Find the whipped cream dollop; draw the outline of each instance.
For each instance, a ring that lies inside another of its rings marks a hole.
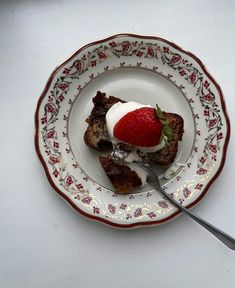
[[[106,118],[107,130],[110,137],[112,143],[115,144],[122,142],[114,136],[114,128],[117,122],[124,116],[128,113],[140,108],[147,107],[152,107],[149,105],[145,105],[135,102],[130,101],[125,103],[119,102],[115,103],[108,111],[106,114]],[[166,141],[162,138],[162,141],[158,145],[150,147],[144,147],[136,146],[136,149],[145,153],[149,153],[158,151],[162,149],[165,145]]]

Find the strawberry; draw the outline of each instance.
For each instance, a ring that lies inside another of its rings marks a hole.
[[[121,141],[127,143],[131,145],[143,147],[150,147],[158,145],[160,143],[163,131],[163,126],[160,120],[157,116],[156,109],[149,107],[145,107],[134,110],[128,113],[119,120],[114,127],[114,136]]]

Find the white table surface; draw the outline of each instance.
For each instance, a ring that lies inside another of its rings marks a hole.
[[[53,288],[92,287],[112,288],[121,287],[191,287],[235,287],[235,252],[227,248],[202,228],[185,216],[181,216],[165,225],[126,231],[113,229],[86,219],[74,211],[53,191],[48,182],[34,149],[34,113],[39,96],[50,74],[57,64],[62,61],[79,47],[91,41],[120,32],[129,32],[159,36],[173,41],[195,54],[205,63],[209,70],[221,86],[224,93],[231,122],[232,131],[227,160],[219,178],[213,185],[204,200],[193,211],[235,236],[235,148],[235,138],[233,132],[235,120],[235,33],[235,1],[110,1],[22,1],[0,1],[0,119],[1,123],[0,160],[1,193],[0,208],[0,288],[33,287]]]

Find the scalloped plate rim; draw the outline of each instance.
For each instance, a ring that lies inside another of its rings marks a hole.
[[[214,176],[210,180],[203,189],[203,191],[199,197],[186,207],[190,209],[196,205],[204,198],[208,191],[211,186],[218,177],[223,169],[225,162],[227,154],[227,150],[230,138],[231,132],[231,127],[223,93],[220,86],[214,78],[210,73],[204,63],[194,54],[190,51],[184,49],[173,41],[170,41],[161,37],[150,35],[152,36],[138,34],[128,33],[119,33],[103,38],[99,39],[84,45],[78,49],[71,55],[57,66],[52,72],[48,79],[44,88],[37,102],[35,114],[35,135],[34,139],[35,149],[39,159],[42,164],[45,173],[52,188],[73,208],[83,216],[92,220],[94,220],[115,228],[123,228],[127,229],[154,226],[162,224],[174,219],[182,213],[177,211],[171,215],[165,218],[160,220],[150,221],[141,221],[133,223],[125,224],[116,223],[108,220],[85,212],[72,202],[69,197],[64,194],[55,184],[52,180],[51,175],[49,171],[46,163],[42,155],[41,155],[38,141],[39,123],[39,113],[40,105],[44,98],[50,85],[59,69],[68,62],[74,57],[86,48],[90,47],[90,46],[99,44],[103,42],[123,37],[134,37],[142,39],[160,40],[161,41],[172,46],[176,49],[185,54],[193,58],[199,65],[202,69],[206,75],[213,83],[217,89],[220,97],[221,103],[222,108],[226,122],[227,128],[227,132],[224,144],[222,153],[222,157],[220,165]]]

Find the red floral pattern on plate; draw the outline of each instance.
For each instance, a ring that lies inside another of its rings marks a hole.
[[[201,128],[197,127],[197,136],[204,145],[202,151],[196,144],[193,150],[192,157],[197,154],[197,164],[193,159],[188,162],[184,171],[192,170],[198,176],[187,183],[187,188],[185,184],[183,174],[175,178],[177,189],[173,194],[174,198],[187,205],[194,202],[203,192],[212,177],[221,169],[221,165],[228,139],[229,122],[224,116],[225,111],[221,103],[222,96],[214,81],[204,70],[198,60],[189,53],[162,39],[142,38],[138,36],[122,36],[91,45],[73,56],[70,60],[57,71],[50,85],[38,107],[38,131],[37,138],[40,154],[51,176],[52,181],[61,192],[74,200],[78,209],[84,210],[87,215],[97,215],[98,219],[109,218],[110,224],[115,223],[121,225],[135,223],[146,221],[151,224],[154,219],[166,219],[175,212],[165,200],[157,200],[157,206],[132,195],[124,201],[115,196],[117,202],[111,203],[112,197],[104,203],[101,197],[108,191],[91,180],[79,167],[79,163],[75,163],[68,138],[67,128],[70,110],[74,100],[71,93],[72,84],[76,84],[78,95],[82,90],[84,85],[96,78],[103,72],[109,71],[118,67],[128,67],[145,68],[164,75],[185,93],[190,88],[195,90],[195,94],[188,98],[188,102],[193,111],[197,107],[197,111],[194,115],[195,121],[204,121],[207,133]],[[61,123],[63,120],[65,124],[65,130],[60,133],[57,127],[57,123]],[[153,199],[157,193],[147,193],[143,199]],[[118,60],[117,67],[110,65],[112,59]],[[128,64],[129,59],[135,60],[135,64]],[[72,165],[65,160],[70,158]],[[82,82],[82,77],[87,80]],[[138,207],[141,202],[142,207]],[[106,204],[106,209],[102,204]]]

